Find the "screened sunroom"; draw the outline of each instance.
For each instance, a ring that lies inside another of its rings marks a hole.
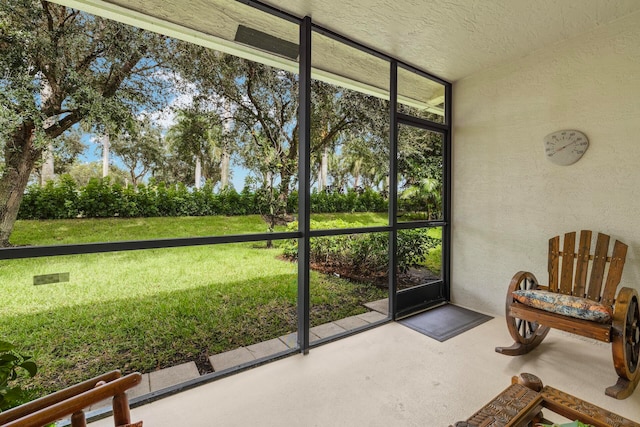
[[[527,270],[546,281],[548,238],[577,230],[602,232],[629,245],[620,285],[640,291],[640,229],[636,226],[640,114],[640,5],[636,1],[490,2],[239,1],[65,0],[38,3],[22,0],[3,6],[5,69],[21,68],[0,81],[6,89],[2,173],[18,200],[4,198],[0,278],[7,309],[0,317],[3,337],[33,356],[41,371],[33,377],[36,393],[47,394],[112,369],[142,373],[142,384],[129,391],[132,418],[148,425],[446,425],[466,419],[508,386],[511,376],[530,371],[549,384],[630,419],[640,420],[640,393],[616,401],[602,391],[617,380],[609,346],[553,329],[544,343],[526,355],[509,358],[493,350],[512,341],[505,320],[505,295],[514,272]],[[439,342],[407,326],[406,320],[451,305],[485,317]],[[562,130],[580,131],[590,143],[573,164],[549,162],[547,136]],[[96,404],[88,411],[99,426],[112,424],[108,407]],[[29,171],[8,177],[17,168],[16,150]]]

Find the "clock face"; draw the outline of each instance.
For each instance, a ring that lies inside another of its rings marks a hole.
[[[589,145],[587,137],[581,132],[574,130],[561,130],[547,135],[544,139],[544,148],[547,159],[556,164],[565,166],[570,165],[578,161],[586,151]]]

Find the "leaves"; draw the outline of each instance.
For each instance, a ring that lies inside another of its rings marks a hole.
[[[15,347],[14,345],[8,342],[0,340],[0,352],[4,353],[14,349]]]
[[[10,385],[9,383],[15,381],[20,376],[20,372],[24,371],[28,377],[32,377],[36,375],[37,371],[37,365],[31,360],[31,356],[26,356],[15,351],[16,346],[6,341],[0,340],[0,411],[6,410],[23,403],[27,400],[27,393],[18,385]]]
[[[26,370],[29,374],[32,377],[36,375],[38,370],[37,366],[34,361],[28,360],[20,364],[19,366]]]

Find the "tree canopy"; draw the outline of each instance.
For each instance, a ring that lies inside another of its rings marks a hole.
[[[299,140],[298,129],[298,78],[296,74],[174,39],[41,0],[14,0],[0,3],[0,163],[0,246],[7,246],[25,189],[34,171],[38,171],[45,153],[49,172],[52,158],[55,173],[84,170],[75,162],[89,141],[83,138],[89,133],[110,138],[105,153],[111,151],[119,167],[128,171],[127,181],[134,185],[151,176],[157,181],[199,187],[203,180],[225,189],[236,166],[250,171],[249,181],[270,198],[270,216],[284,215],[289,194],[297,189]],[[311,102],[311,173],[318,190],[356,188],[387,189],[389,178],[389,110],[388,101],[313,79]],[[403,190],[424,185],[427,179],[442,182],[442,148],[419,132],[404,132],[397,162]],[[167,123],[158,119],[163,112],[171,118]],[[95,175],[97,164],[85,169]]]
[[[44,1],[26,0],[14,0],[0,3],[0,87],[0,135],[4,157],[4,167],[0,176],[0,245],[7,246],[20,203],[31,173],[39,160],[49,140],[60,136],[82,120],[87,120],[102,126],[120,124],[144,106],[154,105],[159,107],[164,103],[163,90],[169,83],[162,73],[169,54],[176,55],[176,49],[167,49],[173,42],[166,37]],[[46,97],[42,92],[46,86]]]

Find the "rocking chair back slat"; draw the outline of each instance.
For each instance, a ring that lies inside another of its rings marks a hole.
[[[562,254],[562,269],[560,279],[560,293],[567,295],[572,295],[573,275],[574,266],[575,244],[575,240],[576,232],[565,233]]]
[[[585,295],[587,275],[589,263],[592,232],[589,230],[582,230],[580,236],[580,241],[578,251],[573,295],[579,297],[584,297]]]
[[[564,235],[562,251],[560,248],[560,235],[549,240],[549,258],[548,262],[549,282],[549,291],[581,297],[585,297],[594,301],[599,301],[606,305],[612,305],[615,299],[617,287],[620,282],[627,251],[627,245],[618,241],[615,242],[612,256],[608,258],[608,251],[610,238],[607,234],[598,233],[594,255],[590,254],[591,248],[592,232],[588,230],[582,230],[580,234],[580,241],[576,242],[576,232],[569,232]],[[609,268],[605,283],[605,274],[608,262]],[[586,288],[587,276],[589,276],[589,284]],[[575,263],[575,276],[574,273],[574,261]]]
[[[602,296],[601,303],[608,306],[613,306],[617,287],[619,285],[625,261],[628,246],[620,241],[616,240],[613,251],[604,290]]]
[[[608,235],[598,233],[598,235],[590,279],[587,295],[587,298],[596,301],[600,301],[600,297],[604,275],[607,259],[608,248],[610,239]]]
[[[549,256],[548,261],[549,283],[549,290],[553,292],[558,292],[558,282],[559,260],[559,236],[555,236],[549,240]]]

